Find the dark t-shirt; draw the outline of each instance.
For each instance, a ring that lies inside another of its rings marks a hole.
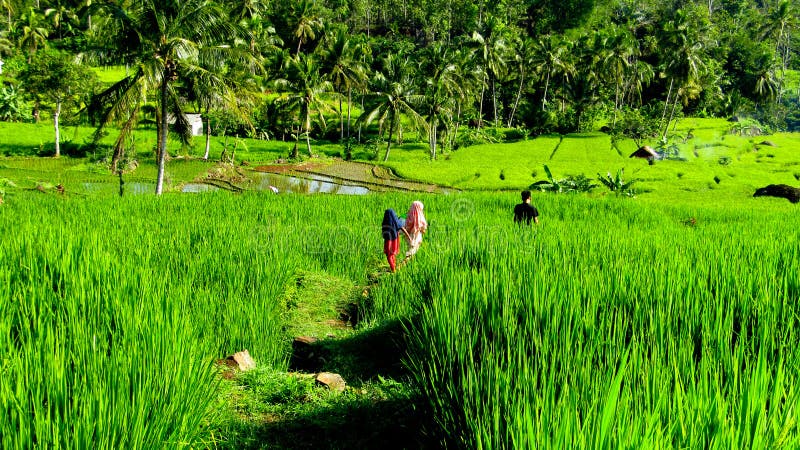
[[[530,224],[532,219],[538,217],[539,214],[537,209],[528,203],[522,203],[515,206],[514,211],[514,221],[517,223],[522,223],[523,221],[527,224]]]

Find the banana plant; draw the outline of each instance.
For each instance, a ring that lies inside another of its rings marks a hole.
[[[623,178],[623,169],[619,169],[614,177],[609,173],[604,177],[598,173],[598,180],[611,191],[617,194],[632,197],[636,194],[632,187],[635,183],[637,181],[633,179],[626,181]]]

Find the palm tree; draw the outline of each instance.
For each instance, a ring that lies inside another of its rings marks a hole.
[[[705,68],[705,63],[703,51],[705,46],[699,25],[690,23],[690,17],[682,10],[677,10],[673,19],[667,22],[664,28],[661,49],[667,57],[664,63],[664,70],[670,78],[670,87],[665,107],[665,113],[669,102],[674,83],[678,83],[676,92],[672,99],[673,103],[672,110],[664,128],[663,137],[665,137],[678,103],[682,98],[688,98],[688,94],[694,91],[693,87]]]
[[[22,24],[21,35],[19,41],[19,47],[26,50],[28,54],[28,63],[31,63],[31,56],[36,52],[38,48],[47,46],[47,39],[49,32],[46,28],[41,26],[39,17],[31,6],[28,12],[21,18]]]
[[[159,104],[157,157],[158,167],[156,194],[160,195],[163,191],[167,139],[170,115],[175,121],[175,130],[185,140],[189,139],[188,128],[182,109],[184,101],[178,94],[174,84],[180,77],[208,71],[199,65],[200,60],[217,60],[222,66],[226,61],[245,62],[239,59],[249,58],[240,52],[231,52],[231,45],[237,33],[226,12],[209,0],[168,0],[157,2],[134,0],[122,4],[112,1],[92,5],[89,12],[103,12],[107,23],[102,26],[108,31],[101,35],[110,39],[97,48],[107,49],[92,56],[107,60],[123,61],[135,68],[133,72],[101,93],[95,104],[106,106],[96,137],[100,137],[105,127],[112,123],[121,123],[120,133],[115,145],[115,154],[121,152],[137,120],[140,107],[152,91],[156,91]],[[208,72],[207,76],[212,79],[216,74]]]
[[[421,58],[423,62],[419,72],[424,75],[423,86],[423,106],[426,112],[429,132],[428,136],[431,159],[435,159],[437,154],[438,130],[440,122],[444,122],[446,127],[451,121],[457,100],[464,92],[458,82],[456,66],[452,51],[440,42],[436,42],[425,49]]]
[[[348,118],[350,114],[352,99],[352,89],[365,83],[366,79],[364,66],[355,58],[356,47],[349,37],[345,29],[339,28],[334,32],[328,34],[325,48],[322,53],[322,69],[326,79],[331,82],[333,87],[338,94],[340,129],[340,140],[344,140],[345,134],[344,117],[342,107],[342,100],[346,91],[348,99]],[[347,134],[349,138],[349,120]]]
[[[596,47],[602,45],[601,39],[596,36],[585,34],[578,38],[576,48],[582,49],[579,54],[571,54],[576,59],[575,68],[575,74],[563,86],[562,93],[562,99],[569,101],[575,113],[575,130],[581,132],[585,126],[582,122],[584,114],[600,101],[598,93],[600,85],[600,79],[598,71],[597,59],[601,57],[601,50]]]
[[[281,92],[276,100],[278,102],[285,102],[290,109],[297,110],[299,118],[302,122],[309,156],[313,156],[310,141],[310,135],[312,123],[312,114],[316,116],[319,122],[325,128],[324,112],[332,110],[323,98],[323,95],[332,91],[332,84],[322,76],[320,64],[316,60],[314,55],[299,54],[290,60],[286,70],[286,78],[276,80],[276,85]]]
[[[535,46],[533,40],[528,37],[524,37],[516,41],[514,56],[514,62],[516,66],[516,73],[519,79],[518,87],[513,106],[509,115],[507,124],[508,128],[512,126],[515,114],[524,88],[529,67],[532,65],[535,57]]]
[[[76,20],[78,17],[73,8],[68,5],[66,5],[60,0],[55,0],[51,7],[46,9],[44,13],[45,17],[49,17],[53,21],[53,25],[58,35],[59,39],[63,37],[62,29],[65,21],[68,23],[71,21]]]
[[[548,35],[538,39],[535,43],[535,55],[533,60],[533,64],[539,76],[544,78],[545,83],[542,101],[542,110],[547,110],[548,106],[548,93],[551,80],[556,79],[563,83],[569,82],[569,80],[575,70],[569,59],[569,53],[572,47],[572,43],[562,38]]]
[[[12,25],[12,14],[14,10],[14,0],[0,0],[0,7],[5,10],[6,10],[7,14],[7,20],[8,28],[10,29]]]
[[[496,81],[504,72],[508,56],[508,50],[505,37],[505,26],[500,20],[493,16],[487,16],[485,23],[486,28],[483,34],[476,32],[473,33],[473,39],[479,47],[479,55],[484,75],[484,84],[488,83],[492,91],[493,119],[494,123],[497,124],[497,110]],[[484,91],[482,89],[480,101],[480,111],[478,119],[480,128],[482,124]]]
[[[757,64],[755,74],[754,72],[755,82],[753,88],[753,92],[758,99],[769,100],[776,99],[779,95],[779,91],[781,87],[781,82],[776,75],[776,67],[779,67],[779,63],[771,52],[763,52],[755,62]]]
[[[599,49],[600,67],[605,79],[614,85],[614,104],[612,128],[616,125],[617,113],[624,100],[624,87],[629,71],[639,54],[638,43],[632,34],[625,29],[612,26],[607,34],[601,35],[598,43]]]
[[[297,39],[297,46],[295,55],[300,53],[301,45],[316,38],[316,33],[323,29],[323,22],[321,17],[315,0],[300,0],[296,6],[297,22],[294,33],[294,35]]]
[[[474,112],[470,108],[475,106],[474,99],[478,91],[485,88],[484,73],[480,66],[480,60],[474,56],[478,50],[471,45],[474,41],[469,37],[463,36],[455,39],[452,45],[453,51],[451,56],[455,69],[450,75],[459,87],[454,100],[453,123],[451,127],[452,132],[448,132],[448,142],[447,147],[451,149],[456,147],[459,132],[464,115],[468,115]]]
[[[388,120],[389,126],[386,152],[383,160],[388,161],[393,134],[401,125],[400,115],[404,114],[409,117],[416,126],[428,132],[428,127],[423,117],[417,112],[416,107],[424,98],[416,92],[412,78],[409,72],[409,63],[408,59],[395,54],[390,54],[383,60],[383,71],[376,74],[373,80],[372,90],[375,102],[371,110],[365,112],[362,119],[367,125],[377,118],[383,130],[383,126]]]
[[[204,111],[206,122],[204,160],[209,160],[210,148],[211,124],[210,115],[212,111],[223,109],[234,117],[252,128],[249,112],[252,94],[256,89],[250,86],[245,86],[244,82],[250,81],[246,75],[226,68],[222,65],[220,60],[211,59],[205,61],[201,60],[198,65],[203,70],[197,70],[187,75],[184,81],[187,99],[196,103],[199,111]],[[242,81],[237,83],[237,79]]]
[[[778,103],[782,100],[782,88],[785,75],[791,50],[792,32],[798,25],[797,5],[792,5],[790,0],[778,0],[777,4],[765,16],[765,22],[760,29],[762,39],[774,38],[776,53],[781,57],[781,74],[778,84],[778,92],[775,98]]]

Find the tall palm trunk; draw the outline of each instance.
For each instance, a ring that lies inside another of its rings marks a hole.
[[[310,115],[310,109],[306,104],[305,109],[305,125],[307,150],[310,157],[313,156],[311,149],[310,138],[310,128],[311,124]]]
[[[358,120],[358,127],[357,140],[359,144],[361,144],[362,132],[362,121]],[[362,90],[361,99],[361,111],[364,111],[364,98],[365,96]]]
[[[786,33],[785,43],[783,52],[780,51],[781,41],[784,33],[785,23],[782,23],[778,40],[778,44],[776,47],[776,52],[781,56],[781,76],[778,82],[778,94],[776,97],[776,104],[780,104],[782,101],[782,92],[784,83],[785,73],[787,69],[787,65],[789,56],[789,52],[791,40],[791,36],[790,31]]]
[[[206,108],[206,115],[207,117],[206,122],[205,151],[203,159],[208,160],[210,152],[210,145],[211,125],[210,121],[209,108]]]
[[[493,113],[493,126],[497,127],[497,105],[496,86],[495,88],[496,82],[496,78],[493,73],[491,80],[492,91]]]
[[[547,95],[549,83],[550,73],[549,69],[546,76],[546,80],[544,93],[542,101],[542,111],[546,110],[547,100]]]
[[[160,131],[157,158],[157,172],[156,195],[161,195],[163,191],[163,186],[165,170],[165,164],[167,137],[168,132],[167,103],[168,88],[167,81],[170,75],[165,71],[162,79],[160,96],[161,104]]]
[[[351,117],[352,95],[352,88],[348,88],[348,93],[347,116],[347,137],[349,141],[351,134]]]
[[[666,115],[669,104],[670,99],[674,81],[674,77],[670,82],[670,86],[668,92],[667,98],[666,98],[664,110],[662,114],[662,118],[660,124],[659,122],[659,126],[661,126],[666,118]],[[664,137],[666,134],[665,132]]]
[[[395,127],[396,116],[393,112],[392,116],[392,120],[390,122],[390,126],[388,134],[387,142],[387,146],[385,154],[384,161],[388,161],[389,154],[391,145],[393,132]]]
[[[437,133],[438,119],[435,113],[432,113],[430,117],[430,122],[429,143],[431,161],[432,160],[436,159],[437,143]]]
[[[453,150],[457,138],[460,126],[461,114],[461,104],[460,100],[457,104],[456,120],[454,125],[452,134],[449,141],[449,150]]]
[[[342,107],[342,97],[343,96],[339,95],[339,110],[338,110],[340,122],[340,142],[344,140],[344,119]]]
[[[483,118],[483,106],[485,90],[485,82],[486,78],[485,73],[482,79],[482,85],[481,92],[479,109],[478,126],[479,129],[482,128]]]
[[[525,76],[524,70],[520,72],[520,81],[517,94],[515,100],[512,110],[510,114],[507,127],[508,125],[509,129],[512,125],[516,109],[520,100],[524,82],[524,74]]]
[[[662,139],[666,138],[666,136],[668,132],[669,126],[673,119],[675,111],[679,98],[678,92],[674,97],[673,105],[670,114],[668,121],[666,123],[662,137]]]
[[[60,139],[59,118],[61,110],[62,105],[60,100],[56,100],[56,107],[55,111],[53,115],[54,126],[55,136],[55,156],[56,158],[60,157]]]
[[[613,115],[612,128],[615,128],[617,120],[617,113],[620,106],[620,80],[619,71],[617,70],[616,84],[615,89],[615,101]]]

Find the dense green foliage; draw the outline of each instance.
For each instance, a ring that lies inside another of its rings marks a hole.
[[[10,0],[2,4],[8,19],[1,22],[5,82],[21,92],[28,90],[23,74],[35,54],[45,48],[61,49],[87,64],[126,67],[123,78],[110,77],[107,91],[97,87],[92,121],[118,123],[121,134],[113,149],[123,153],[131,124],[144,119],[181,132],[184,124],[167,125],[167,111],[196,110],[207,116],[210,132],[298,140],[303,136],[310,149],[309,135],[346,144],[371,139],[386,143],[387,157],[393,140],[400,143],[416,130],[413,138],[428,145],[430,157],[481,140],[484,127],[515,127],[524,135],[532,133],[590,131],[601,127],[639,139],[666,135],[671,122],[686,115],[713,117],[750,117],[772,131],[797,128],[796,39],[798,21],[796,0],[712,2],[539,1],[510,0],[497,3],[435,0],[314,1],[263,3],[201,0],[176,0],[152,5],[140,2],[65,2]],[[0,99],[0,110],[6,120],[29,120],[7,92]]]

